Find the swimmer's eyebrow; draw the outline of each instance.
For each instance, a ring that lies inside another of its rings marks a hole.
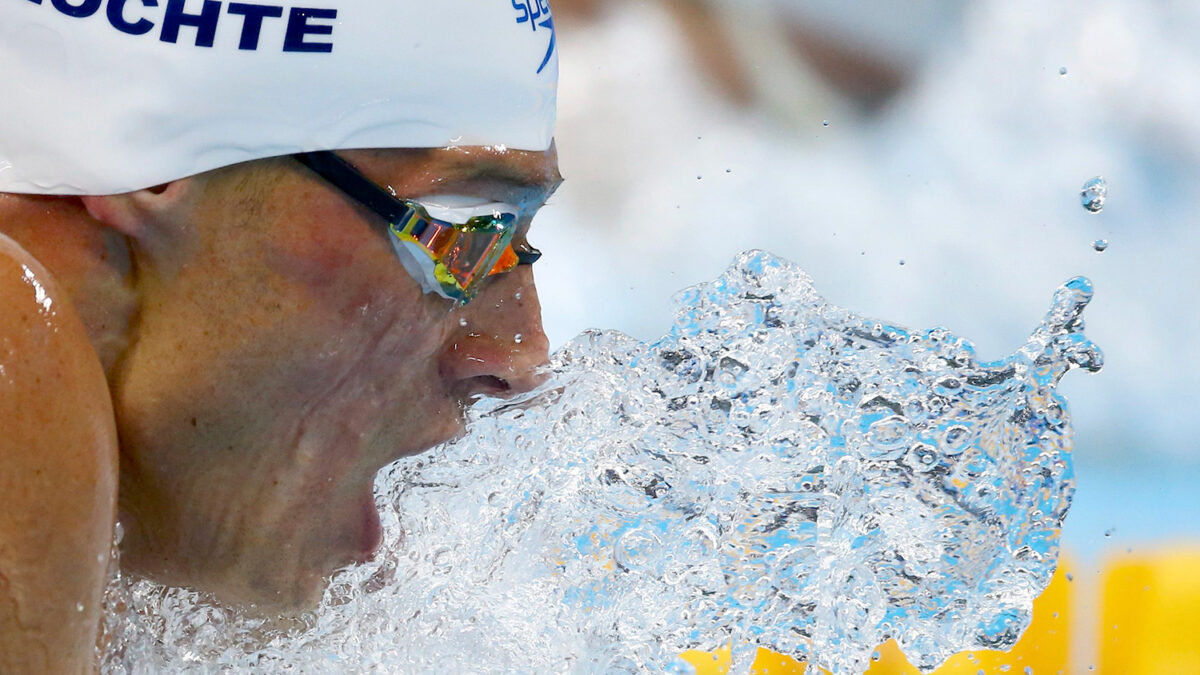
[[[522,202],[541,205],[560,187],[564,180],[557,167],[531,166],[489,158],[475,160],[459,165],[447,172],[443,184],[460,185],[483,184],[506,188],[520,195]]]

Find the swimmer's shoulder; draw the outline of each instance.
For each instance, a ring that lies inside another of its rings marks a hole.
[[[93,387],[104,383],[103,371],[92,367],[100,364],[87,338],[86,330],[66,294],[45,267],[13,239],[0,233],[0,390],[12,398],[15,387],[20,387],[20,400],[42,393],[48,385]],[[110,403],[102,406],[111,416]],[[85,406],[84,412],[91,412],[94,406]],[[14,405],[14,400],[4,399]]]
[[[0,234],[0,673],[90,671],[111,542],[117,486],[117,441],[111,401],[102,367],[68,298],[44,267],[12,239]]]

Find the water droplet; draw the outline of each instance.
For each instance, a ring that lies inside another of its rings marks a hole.
[[[732,173],[732,170],[728,168],[724,170],[727,174]]]
[[[1108,241],[1105,239],[1098,239],[1092,242],[1092,248],[1097,252],[1101,252],[1105,251],[1108,247]]]
[[[84,604],[80,602],[81,603],[77,603],[75,607],[77,612],[78,612],[82,613],[85,609]]]
[[[465,327],[468,326],[468,320],[464,318],[460,318],[458,322],[461,327]]]
[[[1064,66],[1059,68],[1059,72],[1060,76],[1064,76],[1068,74],[1068,69]]]
[[[903,266],[907,263],[906,262],[904,259],[900,259],[899,261],[899,265],[902,266]]]
[[[1104,536],[1107,537],[1111,537],[1114,532],[1115,532],[1115,528],[1109,528],[1104,532]]]
[[[702,176],[700,175],[698,175],[696,176],[697,180],[702,180]]]
[[[520,300],[521,300],[523,296],[523,292],[521,291],[517,291],[514,295],[514,299],[519,301]]]
[[[1025,675],[1033,675],[1034,671],[1034,669],[1030,666],[1026,666],[1023,671]]]
[[[1098,213],[1104,208],[1107,196],[1107,183],[1102,176],[1097,176],[1084,183],[1081,189],[1080,196],[1082,206],[1091,213]]]
[[[880,660],[882,656],[880,652],[878,651],[874,651],[871,656],[872,661],[878,661]]]
[[[518,344],[522,343],[523,341],[523,335],[520,333],[518,333],[514,335],[514,342]]]
[[[1073,582],[1075,576],[1071,573],[1066,573],[1066,578],[1068,582]]]
[[[830,123],[829,120],[823,120],[822,125],[822,126],[827,127],[831,124]]]

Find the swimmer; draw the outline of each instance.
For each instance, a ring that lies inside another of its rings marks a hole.
[[[535,387],[548,352],[531,265],[539,255],[527,240],[531,219],[561,181],[552,139],[558,64],[553,23],[546,1],[365,2],[331,8],[209,3],[44,2],[29,0],[0,9],[0,493],[0,673],[91,672],[114,523],[122,523],[122,571],[211,593],[220,600],[273,614],[315,605],[333,569],[371,557],[382,536],[371,484],[380,467],[462,433],[464,408],[479,394],[507,396]]]

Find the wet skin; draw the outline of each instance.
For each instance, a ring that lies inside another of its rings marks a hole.
[[[103,586],[106,580],[115,508],[117,477],[117,437],[104,373],[75,311],[45,269],[12,240],[0,234],[0,520],[0,674],[90,672]]]
[[[127,240],[130,260],[106,260],[109,269],[124,270],[131,312],[119,311],[121,304],[81,300],[80,307],[113,306],[113,313],[80,311],[105,364],[120,441],[119,517],[125,528],[121,566],[161,581],[213,592],[222,600],[276,612],[310,606],[319,598],[330,571],[371,555],[380,541],[379,523],[370,488],[376,471],[399,456],[417,453],[463,432],[463,408],[478,393],[505,395],[534,387],[548,352],[530,266],[489,279],[471,304],[456,309],[438,295],[424,295],[396,258],[377,219],[291,159],[274,159],[226,169],[128,195],[81,198],[77,207],[55,206],[61,218],[78,218]],[[389,186],[402,198],[455,193],[521,205],[526,222],[560,182],[555,153],[466,148],[413,151],[348,151],[340,153],[380,185]],[[89,292],[81,265],[46,263],[76,298]],[[38,256],[37,233],[32,233],[28,249]],[[7,215],[38,211],[11,207]]]

